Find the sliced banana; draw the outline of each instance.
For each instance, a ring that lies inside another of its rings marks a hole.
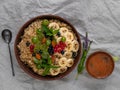
[[[68,59],[67,62],[67,67],[71,67],[74,63],[73,59]]]
[[[77,52],[79,48],[79,44],[77,40],[73,40],[72,43],[72,47],[73,45],[72,50],[72,51]]]
[[[56,53],[54,54],[55,58],[59,59],[62,58],[62,54],[58,53]]]
[[[70,51],[66,51],[63,56],[67,58],[68,59],[72,57],[72,52]]]
[[[73,47],[73,45],[69,39],[68,41],[64,42],[66,43],[66,47],[65,50],[68,51],[72,51]]]
[[[39,75],[42,75],[44,71],[44,69],[40,69],[37,71]]]
[[[68,31],[65,35],[66,39],[67,42],[67,40],[72,41],[74,38],[73,33],[69,32]]]
[[[65,73],[63,72],[67,71],[67,67],[66,66],[64,67],[60,67],[60,73]]]
[[[64,57],[62,57],[58,62],[59,66],[64,67],[67,65],[67,59]]]
[[[53,22],[49,24],[48,27],[54,29],[54,30],[58,30],[59,29],[59,25],[55,22]]]
[[[57,41],[58,44],[60,42],[62,37],[58,37],[56,41]]]
[[[58,68],[51,68],[50,70],[50,74],[53,76],[55,76],[59,74],[60,73],[60,69]]]
[[[55,58],[54,66],[55,65],[60,65],[58,63],[59,59],[57,58]]]
[[[65,27],[61,27],[63,28],[59,28],[61,29],[59,30],[62,36],[66,36],[65,35],[68,31],[69,30]]]

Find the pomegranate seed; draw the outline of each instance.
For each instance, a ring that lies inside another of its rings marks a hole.
[[[56,50],[60,53],[62,50],[63,49],[59,48]]]
[[[59,52],[59,53],[63,50],[65,49],[66,45],[64,42],[60,41],[59,44],[55,45],[54,50],[54,52]]]
[[[34,45],[30,45],[30,52],[33,52],[34,48]]]
[[[54,52],[57,52],[57,50],[58,49],[54,48]]]

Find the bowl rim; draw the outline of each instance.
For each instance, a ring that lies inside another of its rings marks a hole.
[[[102,79],[106,78],[111,75],[114,70],[115,64],[113,59],[110,53],[107,52],[102,50],[98,50],[100,51],[96,51],[89,55],[86,61],[86,66],[85,64],[86,70],[90,76],[91,76],[97,79]],[[111,72],[110,72],[106,75],[102,77],[96,76],[91,73],[88,69],[89,61],[92,56],[93,58],[95,54],[99,54],[97,53],[101,53],[105,54],[111,58],[110,61],[111,59],[112,64],[112,68]]]
[[[81,45],[81,40],[79,34],[78,35],[77,31],[72,24],[67,21],[67,20],[62,18],[62,17],[55,15],[49,14],[45,14],[47,15],[41,15],[34,17],[30,19],[22,25],[22,26],[19,30],[15,39],[14,48],[15,56],[17,61],[19,65],[25,73],[26,73],[30,76],[36,79],[43,80],[55,80],[60,79],[66,76],[71,72],[73,71],[73,70],[77,65],[80,59],[81,55],[82,48]],[[51,77],[48,76],[47,79],[45,76],[35,75],[37,74],[33,72],[35,71],[30,70],[32,71],[29,70],[27,66],[23,65],[25,64],[20,60],[20,58],[18,54],[18,50],[17,46],[20,41],[18,41],[22,35],[19,34],[23,33],[24,35],[24,32],[25,28],[26,28],[33,22],[38,19],[46,19],[44,18],[51,19],[56,19],[61,21],[69,25],[73,30],[73,32],[74,32],[76,36],[80,46],[79,47],[78,55],[77,56],[75,62],[72,67],[67,70],[66,73],[63,73],[59,75]]]

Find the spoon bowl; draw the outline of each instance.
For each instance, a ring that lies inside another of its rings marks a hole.
[[[2,38],[3,38],[5,42],[9,44],[11,42],[12,36],[12,32],[8,29],[4,29],[2,32]]]

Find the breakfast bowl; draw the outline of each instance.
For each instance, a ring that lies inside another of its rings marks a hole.
[[[14,45],[15,55],[19,65],[27,74],[34,78],[41,80],[53,80],[60,79],[67,75],[74,69],[78,62],[80,58],[81,54],[81,41],[76,29],[73,27],[74,26],[64,19],[58,16],[54,15],[40,15],[42,16],[38,16],[31,19],[24,24],[19,31],[16,37],[15,43]]]

